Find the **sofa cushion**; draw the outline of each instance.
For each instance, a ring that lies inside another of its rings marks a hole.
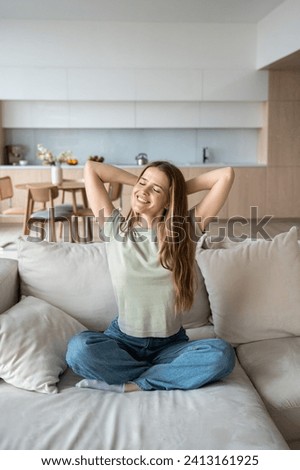
[[[61,309],[78,320],[88,328],[103,331],[117,314],[118,310],[112,285],[107,262],[105,244],[103,243],[84,244],[62,243],[32,242],[21,239],[18,247],[19,269],[21,281],[21,294],[26,295],[31,295],[45,300]],[[197,268],[198,285],[193,305],[190,311],[184,313],[183,321],[186,328],[196,328],[207,324],[211,312],[202,273]]]
[[[1,258],[0,261],[0,314],[4,312],[13,305],[17,302],[19,293],[18,264],[16,260],[11,259],[7,259]]]
[[[117,306],[107,264],[105,245],[102,243],[88,244],[32,242],[21,239],[18,246],[19,270],[21,282],[21,295],[30,295],[45,300],[61,309],[76,319],[90,329],[104,330],[117,314]]]
[[[234,344],[246,343],[259,340],[300,335],[300,252],[297,240],[297,228],[293,227],[289,232],[277,235],[272,241],[258,240],[251,243],[237,244],[235,248],[229,249],[201,250],[197,255],[197,261],[203,274],[209,298],[216,335]]]
[[[251,454],[259,450],[287,450],[288,446],[267,412],[265,407],[250,381],[237,361],[235,369],[226,379],[195,390],[185,391],[181,390],[125,393],[119,393],[88,389],[80,389],[74,386],[79,379],[71,373],[70,369],[64,374],[58,386],[60,393],[53,395],[45,395],[29,393],[0,382],[1,419],[0,424],[0,449],[11,450],[22,449],[73,450],[132,450],[143,449],[152,450],[191,450],[190,455],[198,455],[195,449],[208,450],[251,450]],[[235,468],[266,468],[264,465],[253,467],[236,464]],[[204,468],[195,465],[185,467],[189,469]],[[175,466],[170,468],[184,468],[174,462]],[[216,465],[208,468],[223,468]]]
[[[300,337],[290,337],[279,339],[267,340],[240,345],[237,349],[238,357],[243,367],[258,391],[276,424],[288,442],[300,440]]]
[[[20,388],[45,393],[56,393],[60,374],[66,369],[65,355],[68,341],[74,335],[86,329],[79,322],[55,307],[41,300],[29,296],[18,303],[0,316],[0,377],[8,383]]]

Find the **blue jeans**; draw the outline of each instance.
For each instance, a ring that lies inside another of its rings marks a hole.
[[[76,374],[88,379],[95,379],[104,381],[109,384],[121,384],[131,382],[136,384],[143,390],[165,390],[180,389],[185,390],[198,388],[208,383],[222,379],[233,370],[235,363],[235,352],[231,345],[221,339],[207,339],[191,341],[190,342],[183,328],[175,335],[165,338],[140,338],[127,335],[121,332],[116,318],[104,333],[93,331],[85,331],[73,337],[69,342],[66,357],[67,362]]]

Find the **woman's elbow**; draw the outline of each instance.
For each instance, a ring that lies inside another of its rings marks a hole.
[[[93,163],[95,163],[90,160],[89,160],[85,163],[84,167],[84,171],[87,172],[88,172],[92,171],[93,167]]]
[[[225,167],[224,170],[224,178],[231,184],[233,184],[235,176],[235,173],[233,168],[231,167]]]
[[[84,170],[84,179],[88,178],[90,176],[97,174],[96,167],[96,165],[99,165],[99,163],[94,162],[90,160],[89,160],[85,163]]]
[[[87,161],[84,166],[84,175],[86,175],[91,172],[91,161]]]

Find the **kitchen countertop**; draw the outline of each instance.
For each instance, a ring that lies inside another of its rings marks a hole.
[[[214,168],[230,166],[236,168],[241,167],[260,168],[264,168],[268,165],[259,163],[248,163],[246,162],[242,163],[232,162],[208,163],[204,164],[191,162],[193,163],[175,163],[178,167],[183,168]],[[33,165],[29,164],[24,166],[20,165],[0,165],[0,169],[7,169],[11,170],[18,169],[16,170],[25,169],[51,170],[51,166],[45,165]],[[114,165],[119,167],[130,168],[142,168],[144,167],[135,164],[115,163],[111,163]],[[85,165],[62,165],[62,169],[83,169]],[[111,162],[104,162],[107,163]]]

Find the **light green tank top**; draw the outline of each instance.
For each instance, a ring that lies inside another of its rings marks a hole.
[[[181,326],[181,314],[175,315],[174,290],[171,272],[161,266],[158,256],[158,247],[155,231],[137,227],[128,234],[124,234],[119,228],[123,218],[118,210],[114,210],[111,217],[104,223],[103,232],[106,245],[108,262],[114,289],[119,309],[118,316],[118,321],[121,331],[128,335],[138,337],[167,337],[176,334]]]

